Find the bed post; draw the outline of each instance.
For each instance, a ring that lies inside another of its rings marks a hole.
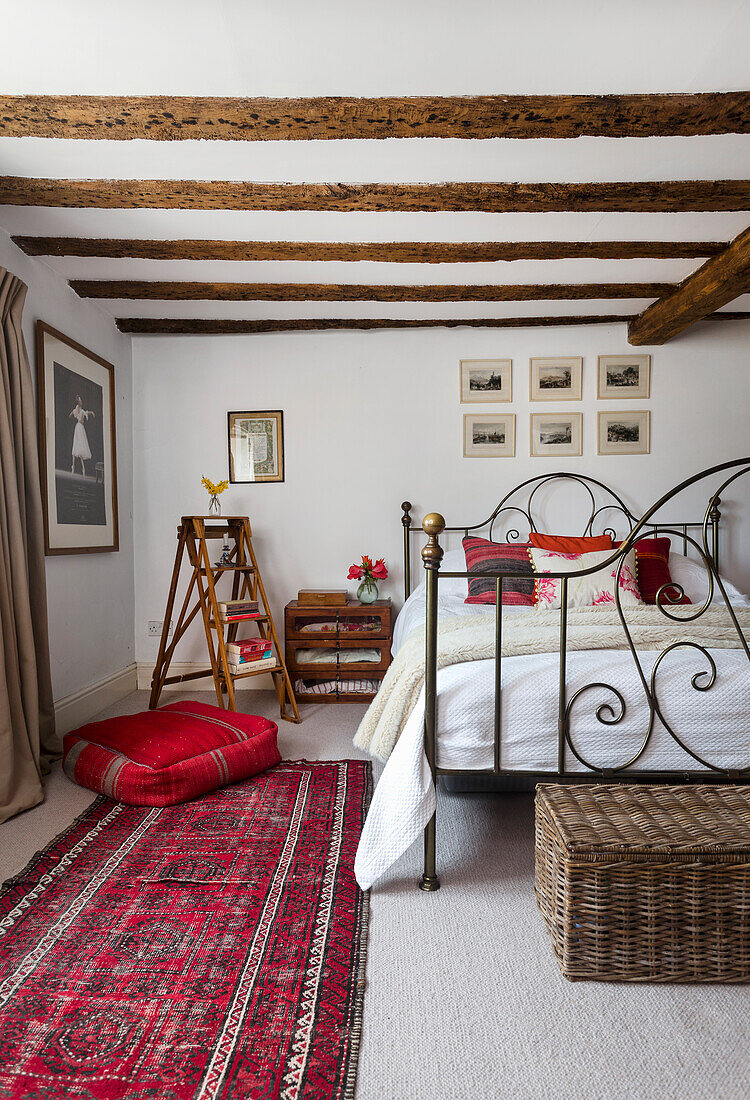
[[[719,506],[721,502],[721,498],[717,495],[713,501],[709,511],[709,519],[711,523],[712,533],[711,557],[715,572],[719,572],[719,531],[721,516],[721,512]]]
[[[411,526],[411,512],[412,504],[408,501],[404,501],[401,506],[402,510],[402,515],[401,520],[403,528],[404,582],[404,597],[406,601],[411,593],[411,559],[410,552],[409,533]]]
[[[434,784],[436,763],[437,629],[438,609],[438,573],[443,556],[443,550],[439,544],[439,537],[445,528],[445,521],[442,515],[432,512],[425,517],[422,526],[429,539],[421,551],[426,577],[426,627],[424,748]],[[430,892],[439,889],[440,883],[436,871],[435,849],[436,845],[436,817],[434,812],[424,831],[424,869],[419,885],[420,889]]]

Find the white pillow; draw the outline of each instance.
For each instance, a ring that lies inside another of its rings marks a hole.
[[[440,580],[438,586],[439,597],[458,596],[464,601],[468,594],[468,578],[451,578]],[[466,571],[466,559],[463,549],[446,551],[441,563],[440,572]]]
[[[614,604],[617,572],[620,563],[618,558],[609,567],[584,576],[572,576],[568,582],[568,607],[605,606]],[[579,554],[565,554],[542,550],[532,547],[529,551],[535,573],[555,572],[575,574],[595,566],[611,557],[613,552],[608,550]],[[635,552],[631,550],[624,558],[619,580],[621,606],[634,606],[642,602],[636,581]],[[539,578],[536,584],[537,610],[561,608],[560,588],[562,583],[556,578]]]
[[[671,551],[669,558],[669,569],[672,579],[683,588],[685,595],[695,604],[701,605],[708,594],[708,573],[706,568],[702,563]],[[732,605],[744,607],[750,606],[750,600],[733,585],[722,577],[729,601]],[[716,584],[714,588],[713,603],[723,603],[723,598]]]

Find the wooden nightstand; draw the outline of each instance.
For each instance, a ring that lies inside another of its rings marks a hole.
[[[381,682],[391,662],[392,608],[390,599],[382,599],[365,606],[353,599],[339,606],[319,607],[300,607],[295,599],[285,607],[285,651],[287,667],[298,701],[331,702],[370,702],[376,692],[346,691],[339,687],[347,682],[367,680]],[[333,689],[324,693],[313,690],[315,684],[334,684]],[[371,651],[361,661],[351,657],[358,651]],[[313,661],[305,650],[313,650],[317,659]],[[307,690],[298,690],[299,681],[304,681]],[[325,653],[330,653],[330,660],[322,659]]]

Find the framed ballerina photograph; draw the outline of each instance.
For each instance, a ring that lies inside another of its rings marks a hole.
[[[50,555],[117,551],[119,547],[117,503],[116,444],[113,365],[43,322],[37,320],[37,391],[40,465],[45,531],[45,554]]]

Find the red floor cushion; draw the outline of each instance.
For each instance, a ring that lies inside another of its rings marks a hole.
[[[126,804],[162,806],[187,801],[220,787],[255,775],[280,762],[276,723],[266,718],[233,712],[198,702],[189,701],[170,704],[159,709],[88,724],[65,735],[63,765],[66,775],[78,784]]]

